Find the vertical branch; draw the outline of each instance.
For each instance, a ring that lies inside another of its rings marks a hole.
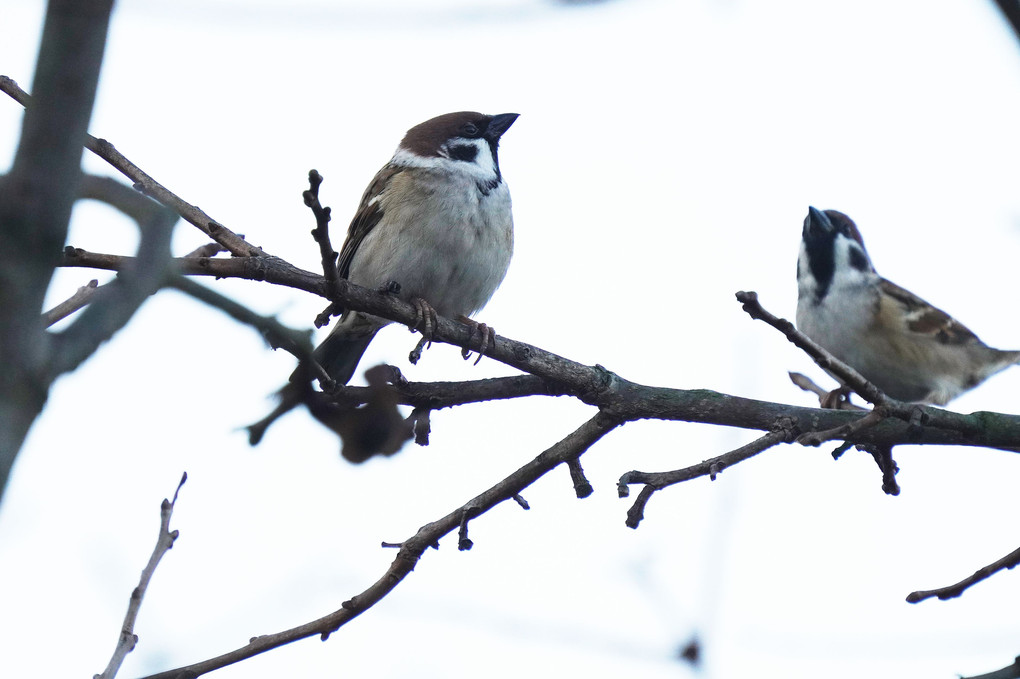
[[[4,355],[4,370],[0,371],[0,497],[5,487],[9,473],[31,424],[44,407],[50,383],[45,379],[48,347],[41,313],[44,296],[66,240],[69,219],[80,181],[80,163],[94,102],[113,0],[49,0],[34,81],[35,100],[25,113],[22,134],[10,173],[0,185],[0,355]]]
[[[133,651],[138,639],[133,629],[147,588],[161,559],[172,547],[179,534],[176,530],[170,532],[169,525],[173,510],[181,488],[188,479],[185,471],[171,500],[164,499],[161,504],[161,523],[156,545],[150,558],[141,575],[139,583],[131,593],[128,607],[115,650],[103,674],[95,675],[93,679],[114,679],[127,654]]]

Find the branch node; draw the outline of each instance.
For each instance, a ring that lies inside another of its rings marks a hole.
[[[657,489],[649,484],[643,487],[639,495],[627,513],[626,525],[633,529],[637,529],[644,516],[644,508],[651,497]]]
[[[463,508],[458,535],[458,551],[469,551],[473,546],[473,542],[468,536],[468,524],[470,520],[477,512],[477,508],[470,506]]]
[[[413,350],[409,353],[408,358],[409,362],[415,366],[420,359],[424,348],[431,343],[430,339],[424,335],[418,342]]]
[[[514,493],[511,497],[523,510],[530,510],[530,506],[528,502],[519,494]]]
[[[566,462],[569,470],[576,497],[582,499],[589,497],[593,492],[593,488],[585,475],[579,459],[575,458]]]
[[[427,408],[414,408],[409,418],[411,420],[415,443],[420,446],[428,446],[431,429],[430,416],[431,410]]]

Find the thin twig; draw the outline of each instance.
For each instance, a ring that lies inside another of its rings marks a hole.
[[[220,243],[212,242],[198,247],[184,256],[185,259],[209,258],[227,251]]]
[[[604,436],[621,424],[621,420],[599,413],[566,437],[490,488],[437,521],[425,525],[412,537],[401,543],[385,543],[392,548],[399,544],[399,551],[386,572],[374,583],[361,593],[344,602],[339,609],[319,619],[282,632],[252,638],[248,644],[231,652],[190,665],[152,675],[146,679],[193,679],[212,671],[307,637],[319,636],[324,640],[337,630],[370,608],[396,588],[411,571],[428,547],[437,547],[441,538],[460,528],[469,508],[472,518],[477,518],[502,502],[513,499],[522,491],[554,468],[581,455]]]
[[[703,476],[710,476],[713,481],[725,469],[754,456],[781,443],[787,443],[793,440],[796,430],[794,423],[786,418],[775,422],[773,429],[760,438],[729,452],[682,469],[663,472],[651,472],[631,471],[622,475],[618,483],[618,493],[621,498],[629,496],[630,484],[646,484],[628,512],[626,523],[628,527],[636,529],[643,518],[645,506],[655,492],[672,485]]]
[[[917,603],[929,598],[936,597],[941,600],[946,600],[960,596],[968,588],[1000,571],[1014,568],[1020,561],[1020,547],[1009,554],[994,562],[977,570],[974,574],[952,585],[931,590],[924,590],[912,592],[907,596],[906,601],[910,603]]]
[[[135,188],[172,210],[225,248],[235,256],[256,257],[266,254],[258,247],[251,245],[241,237],[213,219],[199,208],[186,202],[167,189],[123,155],[108,141],[87,134],[85,147],[100,157],[134,183]],[[0,89],[27,108],[32,105],[32,97],[18,86],[15,81],[5,76],[0,76]]]
[[[138,584],[131,594],[128,609],[124,619],[115,650],[105,670],[100,674],[94,675],[94,679],[114,679],[125,657],[135,648],[139,637],[133,631],[142,602],[150,582],[161,559],[172,547],[179,534],[177,530],[170,531],[169,526],[174,507],[180,490],[188,478],[185,471],[171,500],[164,499],[161,504],[160,516],[161,520],[159,532],[155,547],[142,573]]]
[[[166,283],[167,287],[173,288],[190,296],[229,315],[235,320],[255,328],[271,348],[284,350],[313,367],[316,379],[320,379],[327,385],[332,386],[332,381],[322,368],[313,360],[313,349],[310,332],[295,330],[284,325],[272,317],[260,315],[231,299],[219,293],[182,276],[170,276]]]
[[[874,426],[881,422],[886,416],[883,406],[876,408],[858,419],[831,429],[807,432],[798,436],[797,443],[805,446],[816,447],[829,440],[845,440],[866,429]]]
[[[886,395],[854,369],[833,356],[826,350],[802,333],[788,320],[775,316],[763,308],[755,292],[736,292],[736,299],[742,304],[743,310],[753,318],[764,322],[783,333],[789,341],[809,355],[822,369],[832,374],[871,403],[877,405],[894,405],[898,403]]]
[[[55,306],[42,314],[43,320],[47,328],[87,305],[93,299],[99,288],[99,284],[97,279],[93,279],[87,284],[79,288],[71,297]]]
[[[324,178],[313,168],[308,174],[309,188],[302,193],[305,205],[311,209],[316,221],[316,228],[312,230],[311,234],[320,248],[322,266],[325,280],[332,286],[339,277],[337,266],[338,253],[332,247],[329,231],[329,223],[331,219],[331,208],[322,206],[319,200],[319,189]]]
[[[51,376],[55,377],[74,370],[94,353],[98,346],[109,339],[130,321],[141,304],[160,288],[171,265],[170,247],[173,228],[178,220],[177,214],[141,195],[125,185],[109,178],[86,176],[82,183],[82,193],[94,190],[94,197],[108,203],[136,221],[141,236],[136,256],[133,260],[134,266],[123,269],[115,279],[104,286],[103,294],[92,301],[65,331],[52,334],[52,357],[47,366]]]

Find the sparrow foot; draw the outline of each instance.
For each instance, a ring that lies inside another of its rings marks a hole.
[[[437,314],[433,307],[424,299],[417,297],[412,299],[411,303],[415,306],[416,314],[414,325],[408,329],[412,331],[417,330],[423,335],[414,349],[410,352],[408,359],[412,364],[416,364],[420,358],[423,350],[431,346],[434,330],[438,322]]]
[[[477,342],[477,357],[473,365],[478,364],[485,353],[490,349],[495,349],[495,329],[483,323],[480,323],[462,315],[458,317],[459,321],[469,326],[471,330],[469,344]],[[464,347],[461,352],[462,356],[466,361],[471,357],[471,349]]]
[[[855,409],[855,405],[850,402],[849,397],[853,390],[844,385],[827,393],[820,397],[820,407],[823,409]]]
[[[438,318],[435,310],[425,299],[418,297],[414,297],[411,301],[415,308],[416,314],[414,325],[412,330],[418,330],[422,335],[424,340],[430,345],[434,334],[434,330],[438,323]]]

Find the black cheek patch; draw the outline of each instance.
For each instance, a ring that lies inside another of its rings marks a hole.
[[[478,151],[477,147],[473,145],[455,145],[449,148],[449,154],[452,159],[467,162],[472,162],[476,159]]]
[[[871,266],[866,256],[857,247],[851,247],[849,255],[849,263],[853,268],[863,272],[871,271]]]

